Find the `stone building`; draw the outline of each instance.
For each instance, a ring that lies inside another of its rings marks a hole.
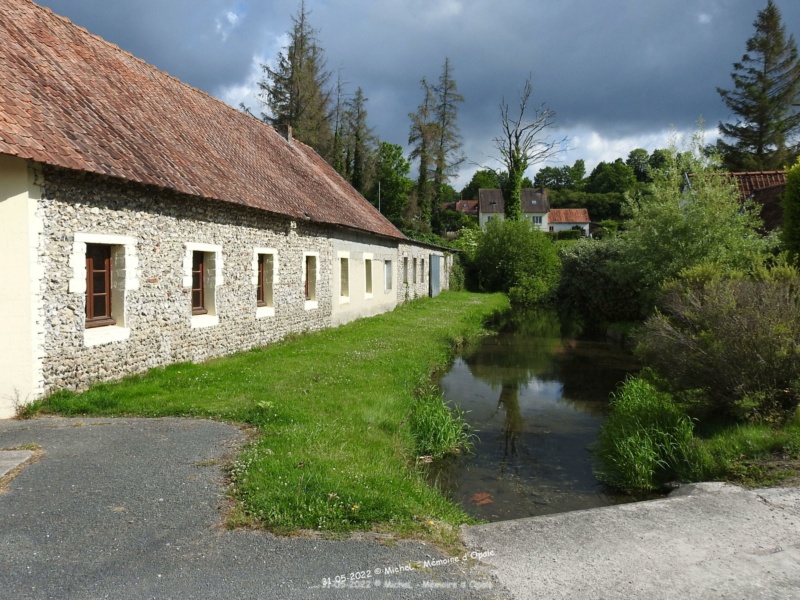
[[[82,389],[95,381],[110,379],[179,361],[198,361],[273,342],[290,333],[320,329],[389,310],[407,299],[435,293],[447,286],[450,261],[443,249],[408,240],[309,147],[193,88],[27,0],[4,0],[0,31],[0,239],[0,417],[11,417],[16,406],[61,388]]]

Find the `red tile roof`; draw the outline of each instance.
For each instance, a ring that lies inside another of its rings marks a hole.
[[[403,240],[404,236],[309,147],[295,140],[289,143],[271,127],[187,85],[113,45],[28,0],[3,0],[0,16],[0,153],[75,170],[96,173],[193,195],[257,208],[286,216],[355,228]]]
[[[549,224],[586,224],[590,223],[589,214],[587,208],[570,208],[568,209],[551,209],[548,216],[548,220]]]
[[[746,199],[755,191],[761,189],[778,185],[785,185],[787,171],[738,172],[728,174],[735,180],[742,199]]]

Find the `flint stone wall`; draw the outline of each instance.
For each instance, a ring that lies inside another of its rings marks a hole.
[[[180,361],[200,361],[276,341],[288,334],[324,328],[331,325],[331,242],[327,228],[240,206],[196,198],[102,177],[46,167],[39,176],[42,193],[37,215],[45,225],[39,242],[39,258],[45,274],[41,282],[40,326],[44,331],[43,385],[45,393],[61,388],[84,389],[93,381],[111,379]],[[125,292],[125,326],[130,329],[129,339],[89,347],[84,342],[85,294],[69,290],[74,268],[70,263],[76,233],[129,236],[136,239],[133,279],[138,279],[138,288]],[[184,259],[189,243],[221,246],[223,283],[217,287],[216,306],[219,325],[192,329],[191,290],[185,287]],[[253,266],[255,248],[268,248],[277,250],[277,279],[274,289],[274,316],[256,318],[256,289]],[[306,310],[303,277],[303,252],[319,253],[316,309]]]

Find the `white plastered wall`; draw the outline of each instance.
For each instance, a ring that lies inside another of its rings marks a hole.
[[[0,155],[0,280],[3,284],[0,288],[0,395],[0,418],[13,417],[18,404],[27,403],[41,396],[43,388],[42,371],[42,348],[43,328],[40,315],[40,281],[42,277],[37,248],[42,225],[36,214],[40,191],[34,180],[34,171],[27,161],[6,155]]]
[[[392,268],[396,269],[398,254],[395,246],[369,243],[366,237],[349,240],[333,239],[333,254],[332,285],[333,291],[332,324],[336,326],[356,319],[381,313],[391,310],[397,305],[397,281],[393,280],[392,289],[385,289],[385,260],[392,260]],[[341,259],[346,259],[349,271],[347,295],[343,295],[341,288]],[[366,264],[372,265],[372,292],[367,292]]]

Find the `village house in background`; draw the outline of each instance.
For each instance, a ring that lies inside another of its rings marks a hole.
[[[0,417],[12,416],[16,407],[60,388],[83,389],[95,381],[111,379],[180,361],[198,361],[273,342],[291,333],[320,329],[392,309],[403,301],[447,288],[451,259],[443,249],[409,240],[311,149],[272,127],[199,91],[28,0],[4,0],[0,31],[3,47],[0,71],[0,273],[4,285],[0,300]]]
[[[568,230],[580,230],[583,237],[589,237],[590,220],[588,210],[584,208],[572,209],[551,209],[547,194],[547,190],[542,188],[537,189],[527,188],[521,190],[522,219],[531,222],[542,231],[555,233]],[[489,221],[496,219],[505,219],[505,202],[502,191],[498,189],[479,189],[478,196],[479,225],[483,229]]]

